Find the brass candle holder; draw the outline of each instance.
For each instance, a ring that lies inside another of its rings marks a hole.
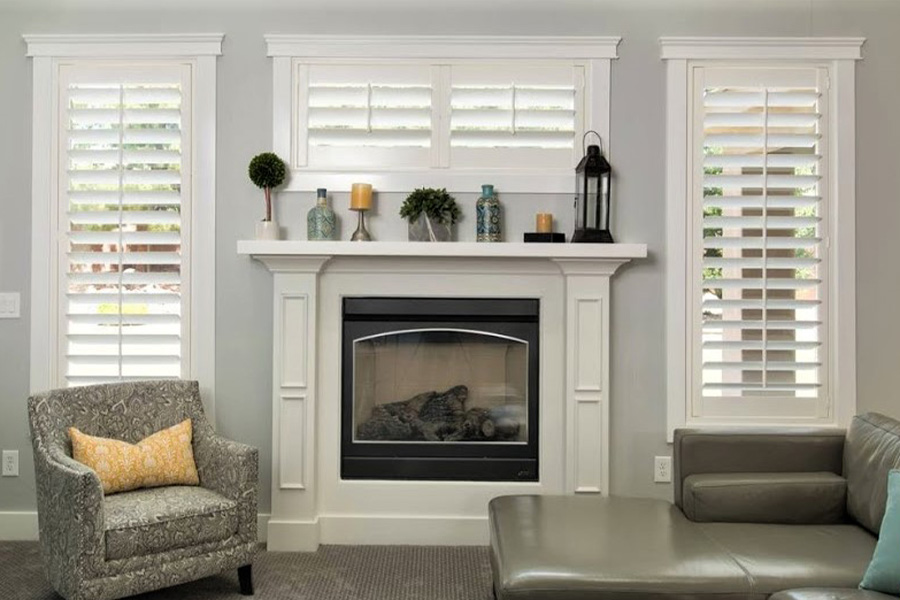
[[[364,208],[352,208],[350,209],[358,213],[358,225],[356,230],[351,237],[351,241],[372,241],[371,235],[367,230],[365,224],[365,214],[368,209]]]

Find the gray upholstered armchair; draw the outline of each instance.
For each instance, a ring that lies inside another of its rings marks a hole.
[[[28,408],[34,451],[41,551],[45,570],[54,589],[68,600],[109,600],[178,584],[237,567],[243,594],[252,594],[251,563],[257,548],[258,450],[218,437],[204,416],[196,381],[156,381],[91,386],[50,391],[29,398]],[[90,435],[117,438],[133,443],[188,418],[192,418],[194,454],[201,486],[172,486],[130,491],[105,497],[96,473],[72,458],[67,430],[71,425]]]

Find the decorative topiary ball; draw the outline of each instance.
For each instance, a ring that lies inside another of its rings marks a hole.
[[[286,174],[286,167],[284,162],[276,154],[269,152],[265,152],[253,157],[249,164],[248,172],[251,180],[258,188],[269,189],[277,187],[284,182]]]

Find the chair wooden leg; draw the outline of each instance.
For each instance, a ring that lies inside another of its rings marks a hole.
[[[252,565],[246,565],[238,568],[238,572],[241,594],[244,595],[250,596],[254,595],[252,579]]]

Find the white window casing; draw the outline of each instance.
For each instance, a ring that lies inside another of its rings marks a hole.
[[[214,420],[214,300],[215,146],[215,69],[223,35],[24,35],[34,67],[31,390],[37,391],[70,385],[154,378],[189,378],[199,380],[207,409]]]
[[[846,425],[856,409],[855,292],[855,145],[854,68],[863,40],[854,38],[662,38],[661,45],[667,68],[667,428],[669,440],[677,427],[702,425]]]
[[[292,174],[285,189],[309,191],[322,186],[345,192],[353,181],[368,180],[380,191],[406,191],[423,185],[445,187],[455,191],[477,190],[482,183],[490,182],[505,192],[571,193],[573,168],[581,157],[581,135],[590,128],[599,132],[609,152],[609,97],[610,61],[615,58],[619,38],[543,37],[356,37],[267,35],[268,53],[273,59],[273,139],[275,152],[290,162]]]

